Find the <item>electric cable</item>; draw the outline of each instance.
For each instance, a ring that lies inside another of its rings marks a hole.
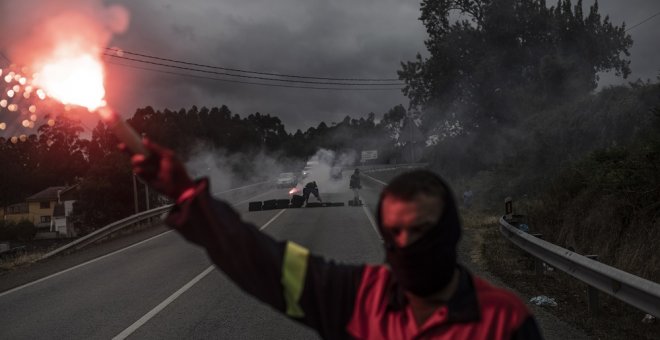
[[[184,66],[180,66],[145,60],[116,55],[107,53],[103,53],[103,55],[115,58],[153,65],[189,71],[205,73],[232,77],[252,79],[271,81],[277,82],[309,84],[326,85],[351,86],[402,86],[406,84],[402,83],[380,83],[376,84],[372,83],[355,83],[339,82],[317,81],[303,80],[283,79],[279,79],[257,76],[253,76],[214,71],[210,70],[202,70]]]
[[[397,81],[400,79],[396,78],[339,78],[327,77],[309,76],[273,73],[253,71],[247,70],[202,64],[183,61],[174,59],[158,57],[147,54],[128,51],[116,48],[105,48],[108,50],[118,53],[128,54],[141,57],[164,61],[177,63],[192,66],[202,67],[214,69],[252,74],[266,75],[278,77],[309,79],[325,80],[344,81],[369,81],[374,82]]]
[[[107,61],[108,64],[154,72],[200,79],[214,80],[217,81],[251,85],[255,85],[271,87],[296,88],[297,89],[324,90],[353,91],[377,91],[400,90],[400,87],[363,88],[333,87],[300,86],[293,85],[277,84],[244,81],[211,77],[207,76],[175,72],[152,68],[109,61]]]
[[[659,15],[660,15],[660,12],[658,12],[654,14],[640,22],[630,27],[623,32],[627,32],[649,21]]]

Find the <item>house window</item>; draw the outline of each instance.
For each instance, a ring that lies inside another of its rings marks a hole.
[[[44,202],[40,202],[40,208],[42,209],[46,209],[50,208],[50,202],[48,201]]]
[[[51,216],[41,216],[40,218],[40,222],[43,223],[50,223],[51,221]]]

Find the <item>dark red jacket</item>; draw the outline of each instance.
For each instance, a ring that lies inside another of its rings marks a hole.
[[[245,291],[292,318],[316,330],[323,338],[334,339],[356,338],[363,339],[541,339],[536,323],[523,303],[514,295],[506,290],[494,287],[460,267],[460,278],[457,291],[447,304],[441,307],[420,327],[415,322],[403,293],[385,265],[354,265],[338,264],[312,254],[305,248],[292,242],[280,242],[261,232],[254,226],[241,220],[237,212],[224,202],[213,199],[208,193],[208,182],[204,179],[198,183],[195,195],[174,207],[166,222],[176,229],[188,240],[204,247],[215,264]]]
[[[347,327],[348,333],[355,338],[364,339],[520,339],[540,338],[536,324],[522,301],[509,291],[495,287],[480,278],[471,275],[468,271],[461,267],[459,283],[457,291],[447,303],[438,309],[420,326],[416,322],[402,292],[395,283],[388,268],[381,266],[367,266],[362,276],[362,281],[358,292],[353,315]]]

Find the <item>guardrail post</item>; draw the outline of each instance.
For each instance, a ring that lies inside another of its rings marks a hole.
[[[592,317],[596,317],[599,312],[599,303],[598,290],[593,287],[588,285],[587,292],[587,296],[588,310]],[[584,256],[593,260],[598,261],[598,255],[586,255]]]
[[[542,276],[544,273],[544,262],[537,257],[534,257],[534,266],[535,272],[537,276]],[[535,233],[533,234],[529,234],[540,239],[543,239],[543,235],[539,233]]]
[[[513,217],[513,201],[511,197],[507,197],[506,199],[505,197],[505,215],[507,220],[511,220]]]

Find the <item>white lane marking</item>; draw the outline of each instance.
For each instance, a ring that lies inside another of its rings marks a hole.
[[[120,340],[126,338],[138,329],[166,307],[207,275],[213,270],[214,266],[212,265],[206,269],[162,302],[123,331],[114,337],[113,340]],[[260,231],[267,227],[285,211],[283,208],[280,212],[259,228]]]
[[[61,271],[42,278],[11,289],[4,292],[0,293],[0,297],[30,286],[37,284],[46,280],[60,275],[95,262],[105,258],[116,254],[137,246],[162,236],[169,233],[174,230],[170,230],[150,238],[110,253],[88,261],[70,268]]]
[[[363,175],[366,177],[367,177],[372,180],[376,182],[386,186],[388,184],[384,182],[373,177],[366,174]]]
[[[372,227],[378,236],[380,241],[383,242],[383,240],[382,236],[379,231],[376,223],[374,220],[373,216],[371,214],[368,210],[365,204],[362,205],[363,209],[366,215],[369,220]],[[366,174],[363,174],[364,176],[385,186],[387,186],[387,183],[386,183]],[[358,199],[362,200],[362,197],[358,197]]]
[[[206,276],[215,268],[211,265],[198,275],[162,302],[123,331],[114,337],[113,336],[113,340],[125,339],[135,331],[147,322],[162,310],[202,279]]]
[[[251,198],[244,200],[234,204],[235,205],[239,205],[247,202],[257,197],[263,196],[272,192],[273,191],[272,189],[270,190],[265,192],[251,197]]]
[[[383,238],[378,229],[376,222],[375,222],[373,217],[367,208],[366,205],[363,205],[362,207],[372,227],[378,236],[380,241],[383,242]]]
[[[114,255],[123,251],[142,244],[161,236],[169,233],[174,230],[170,230],[150,238],[110,253],[88,261],[42,278],[22,285],[0,293],[0,297],[7,295],[11,293],[31,286],[49,279],[60,275],[95,262],[110,256]],[[254,196],[250,199],[233,204],[235,206],[242,204],[252,199],[263,195],[272,191],[271,189],[270,191]],[[267,223],[271,223],[274,218],[269,222]],[[276,217],[280,215],[278,214]]]
[[[261,227],[259,229],[260,231],[266,228],[267,227],[276,219],[282,214],[284,213],[286,209],[283,209],[277,214]]]

